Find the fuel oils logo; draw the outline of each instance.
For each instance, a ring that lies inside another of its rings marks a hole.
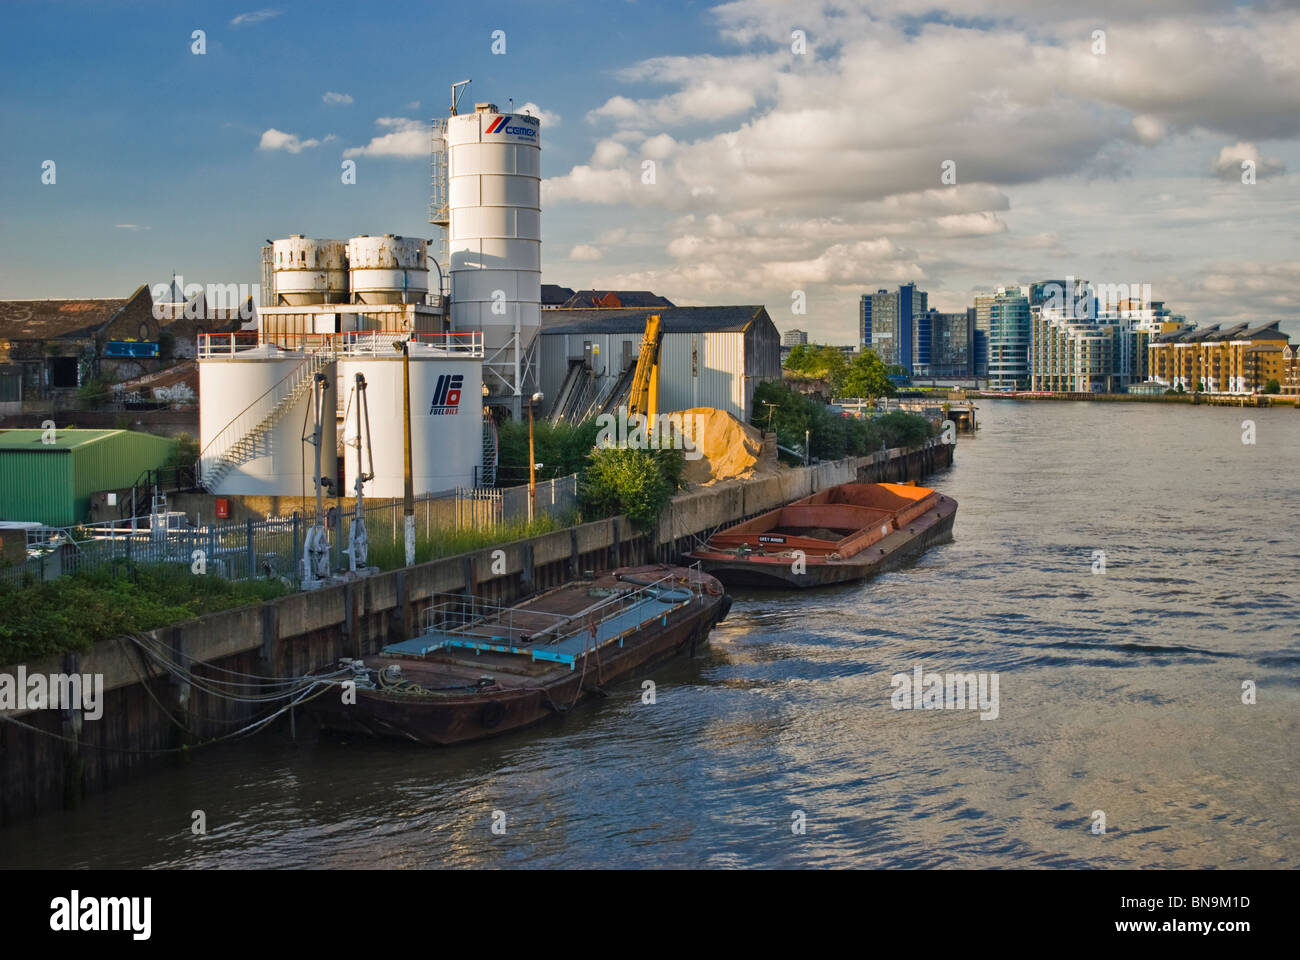
[[[463,374],[442,374],[437,379],[429,415],[456,415],[459,411],[463,381]]]

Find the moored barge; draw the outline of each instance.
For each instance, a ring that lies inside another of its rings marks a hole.
[[[416,638],[386,646],[378,656],[348,662],[354,671],[355,703],[330,693],[313,701],[310,708],[324,729],[444,745],[462,743],[514,730],[566,711],[601,688],[682,652],[692,654],[729,610],[731,601],[719,581],[698,569],[658,565],[624,568],[552,589],[509,607],[494,606],[467,595],[437,595],[423,616],[423,630]]]
[[[931,545],[950,539],[957,506],[956,502],[932,489],[908,484],[878,483],[851,483],[831,487],[721,531],[688,556],[728,586],[790,587],[803,588],[863,579],[899,566]]]

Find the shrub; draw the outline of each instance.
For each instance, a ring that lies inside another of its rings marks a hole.
[[[583,510],[601,518],[624,513],[637,529],[646,529],[652,526],[681,485],[685,459],[681,450],[646,450],[610,447],[594,450],[579,484],[581,502]]]
[[[192,576],[188,564],[172,566],[137,566],[133,576],[117,575],[107,568],[68,575],[49,582],[0,587],[0,665],[27,661],[36,657],[72,649],[87,650],[98,640],[156,628],[219,610],[261,602],[284,594],[289,589],[278,580],[228,581],[218,576]]]

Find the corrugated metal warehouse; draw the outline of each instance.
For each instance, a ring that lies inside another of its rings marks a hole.
[[[726,411],[746,423],[752,411],[754,389],[760,381],[781,379],[780,335],[762,305],[710,307],[557,309],[544,311],[540,336],[540,381],[547,411],[553,408],[575,366],[581,363],[599,393],[613,390],[636,362],[648,316],[658,313],[664,333],[660,354],[658,409],[660,413],[706,406]]]
[[[59,429],[52,443],[42,443],[43,429],[15,429],[0,432],[0,520],[38,522],[62,528],[84,522],[89,513],[91,493],[130,487],[147,470],[164,466],[176,447],[176,440],[124,430]]]

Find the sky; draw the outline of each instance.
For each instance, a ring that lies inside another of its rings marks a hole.
[[[429,119],[446,114],[452,82],[473,79],[465,99],[530,109],[542,118],[543,281],[574,287],[649,289],[682,305],[763,303],[779,329],[802,328],[820,342],[854,343],[859,295],[915,280],[940,310],[962,310],[979,290],[1066,276],[1151,286],[1152,296],[1199,324],[1274,321],[1300,339],[1300,0],[1248,4],[1215,0],[958,0],[655,2],[408,3],[397,7],[350,3],[8,2],[0,12],[0,298],[114,297],[180,273],[187,283],[257,283],[261,243],[295,233],[341,239],[364,233],[437,237],[429,222]],[[356,183],[342,183],[341,163],[356,161]]]

